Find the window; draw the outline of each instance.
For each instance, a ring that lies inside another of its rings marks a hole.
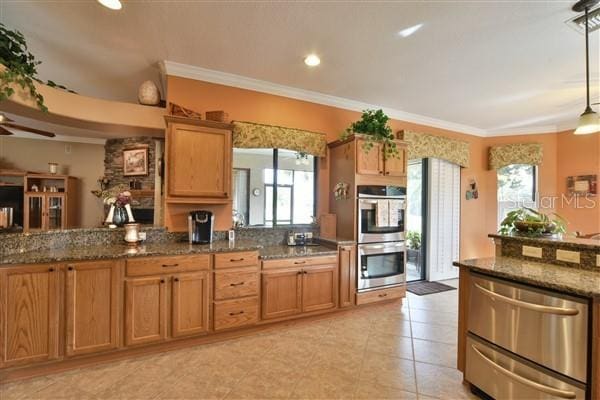
[[[244,169],[249,171],[249,185],[243,194],[236,192],[242,185],[234,185],[234,199],[241,199],[234,204],[244,204],[240,197],[247,197],[248,210],[234,210],[234,212],[245,214],[246,225],[275,225],[308,224],[312,223],[315,212],[315,167],[316,161],[314,157],[293,151],[281,149],[234,149],[234,169]]]
[[[537,172],[537,166],[521,164],[513,164],[502,168],[497,171],[498,185],[498,227],[509,211],[524,207],[536,208]]]

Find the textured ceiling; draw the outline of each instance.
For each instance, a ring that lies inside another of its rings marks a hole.
[[[564,23],[573,16],[570,2],[548,1],[498,1],[490,2],[438,1],[286,2],[196,1],[124,1],[123,9],[117,12],[106,9],[93,0],[67,1],[18,1],[0,0],[0,20],[9,27],[21,30],[28,40],[31,50],[43,63],[39,68],[42,78],[55,80],[82,94],[117,100],[136,101],[138,84],[147,79],[159,80],[158,61],[165,60],[207,68],[382,106],[481,129],[489,132],[571,128],[584,107],[584,37]],[[599,48],[598,31],[591,35],[592,95],[598,100]],[[308,52],[317,52],[322,58],[321,66],[309,70],[301,61]],[[412,36],[403,39],[396,32],[419,23],[424,26]]]

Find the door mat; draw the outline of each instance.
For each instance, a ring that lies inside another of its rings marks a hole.
[[[419,281],[420,282],[409,283],[407,286],[407,290],[412,293],[420,296],[432,294],[452,290],[456,290],[456,288],[442,283],[437,282]]]

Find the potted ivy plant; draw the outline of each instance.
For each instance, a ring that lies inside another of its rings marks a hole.
[[[567,232],[566,227],[568,223],[563,217],[556,213],[546,214],[527,207],[523,207],[509,212],[500,225],[499,234],[517,234],[537,237],[546,235],[563,234]]]
[[[36,91],[35,82],[47,84],[49,86],[66,90],[72,92],[65,87],[52,81],[42,82],[37,75],[37,67],[41,62],[36,60],[34,56],[29,52],[25,38],[19,31],[7,29],[4,24],[0,22],[0,63],[6,68],[0,74],[0,102],[9,98],[14,94],[14,89],[11,85],[17,85],[22,89],[28,91],[30,95],[36,102],[39,109],[46,112],[47,108],[44,103],[44,97]]]
[[[373,148],[374,144],[378,143],[383,145],[384,153],[384,159],[395,158],[399,157],[399,152],[394,141],[394,136],[392,132],[392,128],[388,125],[389,117],[381,109],[377,110],[367,110],[362,111],[361,119],[352,123],[342,135],[342,140],[353,134],[360,134],[365,140],[362,146],[363,151],[367,153]]]
[[[421,234],[416,231],[408,231],[406,235],[407,249],[407,261],[416,264],[414,265],[419,265],[420,261],[421,237]]]

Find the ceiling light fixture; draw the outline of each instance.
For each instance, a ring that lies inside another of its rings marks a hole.
[[[100,4],[112,10],[120,10],[122,7],[121,1],[119,0],[97,0]]]
[[[305,56],[304,62],[307,66],[312,67],[318,66],[320,63],[321,62],[319,57],[315,54],[311,54],[306,57]]]
[[[573,134],[580,135],[590,134],[600,132],[600,119],[597,113],[592,110],[590,103],[589,55],[589,23],[588,16],[589,8],[597,4],[599,0],[581,0],[572,7],[573,11],[578,12],[585,11],[585,40],[586,62],[586,109],[580,116],[577,128]]]
[[[422,23],[421,23],[402,30],[398,32],[398,35],[405,38],[410,36],[419,30],[423,25]]]

